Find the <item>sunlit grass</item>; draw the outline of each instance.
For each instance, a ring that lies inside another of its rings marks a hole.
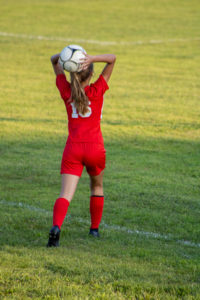
[[[197,1],[151,1],[143,0],[139,3],[130,1],[72,1],[1,1],[1,31],[38,35],[116,41],[149,41],[156,38],[167,42],[161,44],[154,44],[105,46],[85,43],[81,44],[90,54],[105,53],[115,53],[117,57],[116,67],[109,83],[110,88],[105,97],[102,126],[107,154],[107,167],[105,171],[105,206],[100,240],[94,241],[88,238],[89,216],[89,180],[85,171],[69,209],[69,216],[63,225],[60,249],[46,249],[45,245],[52,220],[52,208],[60,189],[60,163],[67,136],[67,124],[65,108],[55,86],[55,79],[50,62],[50,56],[65,47],[65,42],[37,40],[0,36],[1,89],[0,94],[0,155],[1,257],[1,294],[4,299],[193,299],[199,299],[199,194],[200,107],[199,102],[199,67],[200,63],[199,42],[190,39],[199,35],[199,5]],[[158,233],[161,238],[148,237],[113,229],[121,227],[142,232]],[[102,64],[96,64],[94,81],[102,68]],[[183,38],[187,41],[168,42],[170,38]],[[189,241],[190,247],[183,242]]]

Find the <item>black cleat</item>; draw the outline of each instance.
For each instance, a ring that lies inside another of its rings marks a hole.
[[[53,226],[50,231],[49,234],[49,239],[47,245],[47,247],[58,247],[59,245],[60,232],[61,232],[58,226],[56,225],[57,226]]]
[[[90,227],[90,230],[89,235],[95,237],[100,237],[100,235],[98,231],[98,229],[91,229]]]

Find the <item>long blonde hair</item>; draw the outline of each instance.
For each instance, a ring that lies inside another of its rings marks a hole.
[[[88,78],[93,72],[93,64],[89,64],[91,65],[85,70],[77,73],[70,73],[71,81],[71,97],[78,112],[84,115],[84,114],[88,112],[88,108],[89,102],[88,98],[85,93],[84,89],[81,85],[81,83],[88,79]]]

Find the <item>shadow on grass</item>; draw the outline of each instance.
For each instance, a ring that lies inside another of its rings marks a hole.
[[[130,139],[109,139],[105,137],[105,145],[107,152],[107,165],[104,182],[106,199],[104,213],[104,220],[107,224],[123,226],[133,229],[143,230],[165,234],[172,234],[178,239],[184,239],[198,242],[199,226],[197,222],[200,208],[199,203],[199,181],[200,173],[198,165],[200,143],[191,141],[184,141],[164,139],[144,139],[137,137]],[[8,202],[25,203],[51,212],[54,203],[49,201],[51,197],[55,200],[58,193],[60,188],[60,179],[59,172],[60,162],[65,141],[59,137],[45,139],[36,137],[30,141],[30,137],[22,140],[2,141],[1,146],[2,154],[1,159],[1,173],[0,177],[2,189],[1,198]],[[2,209],[1,227],[6,238],[2,239],[2,243],[30,245],[39,245],[44,238],[44,226],[47,233],[45,239],[46,241],[51,223],[51,215],[41,215],[31,218],[31,214],[21,208],[13,208],[5,206],[6,210]],[[74,201],[80,201],[72,203],[70,207],[71,213],[84,218],[88,217],[89,189],[86,185],[88,174],[84,173],[77,190]],[[77,241],[81,238],[77,236]],[[9,226],[10,222],[14,225]]]

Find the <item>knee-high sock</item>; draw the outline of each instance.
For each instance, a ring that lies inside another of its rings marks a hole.
[[[69,201],[67,199],[63,198],[58,198],[55,203],[54,205],[53,212],[53,226],[57,225],[59,228],[60,229],[66,216],[69,205]]]
[[[103,211],[104,201],[104,196],[97,196],[95,195],[90,197],[90,206],[91,224],[91,229],[98,229],[99,225],[101,221]]]

